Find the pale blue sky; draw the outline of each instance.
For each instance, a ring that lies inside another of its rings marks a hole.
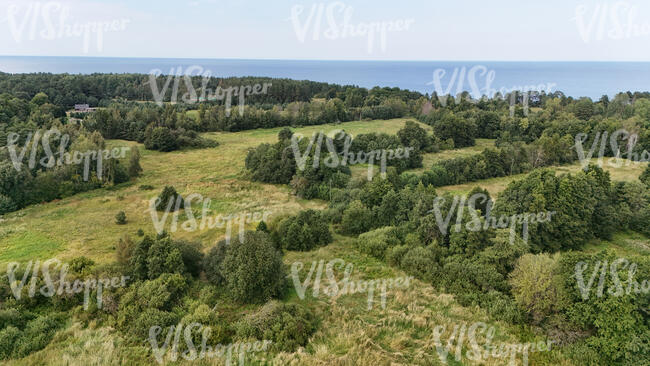
[[[343,2],[279,0],[263,1],[233,0],[63,0],[55,2],[19,0],[0,0],[0,55],[94,56],[143,57],[293,59],[390,60],[462,60],[547,61],[552,60],[583,61],[650,61],[650,4],[646,1],[582,1],[560,0],[529,1],[421,0],[347,0]],[[343,25],[346,10],[355,32],[369,23],[386,22],[409,24],[408,29],[387,30],[383,44],[378,33],[372,42],[365,36],[326,36],[331,20],[339,27]],[[87,24],[116,21],[116,28],[104,32],[100,42],[96,31],[89,28],[87,40],[78,32]],[[69,11],[61,34],[61,13]],[[290,18],[301,5],[304,10],[298,17]],[[79,28],[76,36],[65,31],[75,27]],[[639,29],[628,32],[628,23]],[[322,17],[318,15],[322,3]]]

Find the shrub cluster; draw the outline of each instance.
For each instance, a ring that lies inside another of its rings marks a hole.
[[[283,265],[281,252],[277,250],[270,237],[267,233],[260,231],[250,231],[245,233],[243,241],[235,240],[228,246],[224,240],[210,250],[204,261],[203,266],[207,277],[215,285],[223,284],[232,299],[242,303],[263,303],[273,298],[279,298],[284,294],[286,287],[286,275]]]
[[[332,236],[330,232],[328,223],[320,212],[313,210],[304,210],[297,215],[284,218],[273,224],[272,233],[272,237],[277,247],[287,250],[308,251],[314,248],[327,245],[332,241]]]
[[[313,313],[309,309],[297,304],[286,304],[275,301],[270,301],[254,313],[247,316],[238,322],[235,327],[238,336],[242,338],[256,338],[260,340],[268,340],[272,341],[271,350],[276,351],[291,352],[295,352],[298,347],[306,346],[311,335],[315,332],[317,320]]]

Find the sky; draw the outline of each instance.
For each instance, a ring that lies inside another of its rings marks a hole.
[[[334,60],[519,61],[650,61],[650,1],[593,1],[547,0],[540,1],[486,0],[348,0],[344,1],[244,0],[66,0],[58,1],[0,0],[0,55],[186,58],[299,59]]]

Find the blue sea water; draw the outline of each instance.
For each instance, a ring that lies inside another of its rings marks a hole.
[[[486,90],[510,90],[526,86],[544,86],[544,90],[561,91],[570,96],[597,99],[606,94],[610,96],[626,91],[650,91],[650,62],[506,62],[402,61],[333,61],[299,60],[186,59],[64,57],[0,56],[0,72],[23,73],[40,72],[81,74],[96,73],[149,73],[156,68],[167,74],[181,67],[183,71],[194,64],[205,70],[209,70],[212,76],[264,76],[319,81],[348,85],[356,85],[369,88],[376,86],[398,87],[431,94],[436,90],[449,91],[454,95],[460,90],[472,92],[477,90],[484,95]],[[435,70],[445,70],[437,85],[433,82]],[[456,83],[451,82],[455,69],[457,73]],[[473,78],[469,74],[474,67],[476,72]],[[492,77],[492,82],[486,86],[486,79]],[[459,89],[459,79],[463,81]]]

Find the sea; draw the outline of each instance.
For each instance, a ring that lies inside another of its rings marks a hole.
[[[38,72],[80,74],[103,73],[140,73],[177,74],[208,75],[218,77],[245,76],[260,76],[318,81],[371,88],[376,86],[408,89],[430,95],[434,93],[455,95],[462,91],[468,91],[473,96],[492,95],[496,92],[509,92],[515,90],[527,90],[553,92],[560,91],[568,96],[598,99],[605,95],[612,97],[618,93],[629,91],[650,91],[650,62],[511,62],[477,61],[346,61],[237,59],[137,58],[69,57],[0,56],[0,72],[11,73],[33,73]]]

